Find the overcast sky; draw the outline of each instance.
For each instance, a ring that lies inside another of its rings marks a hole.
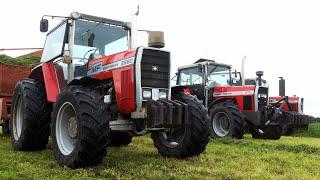
[[[302,0],[297,1],[293,0],[223,0],[193,1],[147,0],[143,1],[133,0],[122,1],[96,0],[85,1],[75,0],[59,0],[25,1],[11,0],[1,2],[0,20],[1,24],[0,35],[0,48],[27,47],[42,47],[44,42],[45,34],[39,32],[39,22],[43,14],[60,15],[68,15],[74,11],[126,21],[130,21],[131,14],[136,8],[137,4],[140,4],[140,14],[138,19],[139,29],[161,30],[165,32],[166,48],[172,52],[173,73],[178,66],[189,64],[202,57],[211,59],[231,65],[240,70],[241,60],[246,55],[246,77],[255,77],[255,71],[262,70],[266,73],[264,77],[270,84],[270,95],[278,95],[278,77],[283,76],[286,80],[286,95],[296,95],[305,98],[305,113],[314,116],[320,116],[318,105],[320,101],[320,86],[318,82],[320,72],[319,68],[320,50],[320,1]]]

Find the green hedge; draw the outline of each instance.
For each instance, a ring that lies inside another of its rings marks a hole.
[[[17,65],[21,65],[26,66],[33,67],[39,64],[40,62],[41,57],[41,53],[37,52],[32,52],[34,53],[31,53],[14,58],[3,54],[0,54],[0,63],[10,64]]]

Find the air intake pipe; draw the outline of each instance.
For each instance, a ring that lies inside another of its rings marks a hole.
[[[262,77],[264,73],[263,71],[257,71],[256,74],[258,77],[257,76],[258,86],[262,86]]]

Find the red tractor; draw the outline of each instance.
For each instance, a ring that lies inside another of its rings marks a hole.
[[[192,94],[198,97],[208,109],[210,118],[211,118],[212,136],[218,138],[228,136],[230,136],[241,139],[247,127],[254,138],[275,139],[279,139],[281,136],[282,128],[281,121],[283,123],[280,109],[269,105],[268,102],[268,87],[262,86],[261,82],[257,85],[233,86],[236,80],[232,78],[231,67],[230,65],[223,64],[210,60],[200,59],[193,64],[184,66],[178,68],[177,79],[177,86],[172,88],[172,93],[182,91],[186,94]],[[262,74],[258,73],[257,75],[261,78]]]
[[[304,98],[298,97],[294,95],[295,96],[286,96],[285,89],[285,81],[282,76],[281,78],[280,76],[279,85],[279,96],[277,96],[269,97],[269,103],[274,106],[279,108],[282,110],[285,117],[285,121],[286,123],[284,127],[284,135],[291,135],[295,130],[302,129],[307,130],[309,125],[313,120],[314,118],[311,116],[304,114],[303,109],[304,111]]]
[[[170,82],[170,67],[171,63],[170,52],[159,49],[164,47],[163,33],[158,31],[149,31],[149,47],[133,47],[135,30],[132,23],[125,22],[73,12],[69,17],[51,16],[63,19],[61,23],[47,33],[46,39],[40,65],[34,68],[28,78],[18,82],[14,90],[11,127],[12,143],[14,150],[20,150],[27,151],[44,149],[48,142],[49,135],[51,136],[54,155],[59,164],[74,168],[98,165],[105,155],[107,146],[124,146],[129,144],[134,136],[150,132],[155,146],[160,154],[167,157],[184,158],[198,155],[203,152],[210,138],[209,120],[206,109],[196,97],[182,93],[171,93]],[[42,18],[40,25],[41,32],[48,32],[48,19]]]
[[[286,96],[285,89],[285,81],[283,77],[279,77],[279,96],[270,96],[269,99],[269,104],[280,109],[281,109],[284,122],[282,123],[283,125],[283,134],[286,135],[291,135],[295,130],[302,129],[306,130],[311,122],[312,122],[314,118],[312,116],[306,115],[303,112],[304,98],[298,97],[294,95],[295,96]],[[249,79],[245,79],[245,85],[255,85],[259,82],[259,78],[247,78]],[[261,80],[262,84],[262,86],[268,86],[266,80]],[[240,78],[239,82],[241,82],[241,75]]]

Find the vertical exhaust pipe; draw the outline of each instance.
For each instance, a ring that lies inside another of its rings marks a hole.
[[[245,66],[246,56],[244,56],[242,60],[241,69],[241,84],[242,86],[245,85]]]
[[[130,48],[133,49],[131,48],[136,48],[137,46],[137,30],[138,32],[137,27],[138,29],[137,24],[137,18],[139,14],[139,5],[138,5],[135,13],[132,14],[131,19],[131,37]]]
[[[285,95],[285,79],[282,78],[284,77],[278,77],[280,78],[279,81],[279,96],[280,96],[284,97]]]

